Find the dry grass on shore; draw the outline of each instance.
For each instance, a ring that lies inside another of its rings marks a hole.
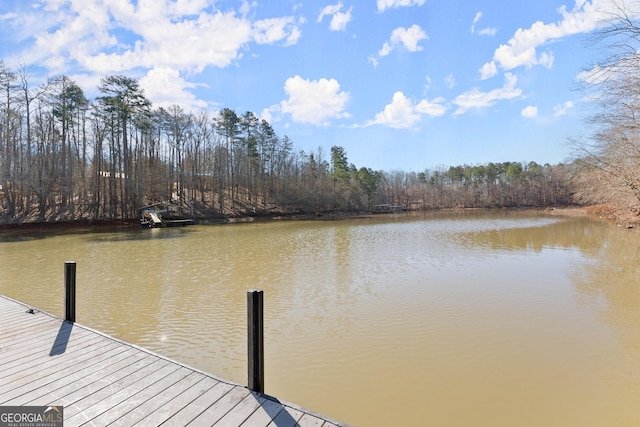
[[[634,211],[628,210],[619,210],[608,204],[599,204],[590,206],[561,208],[550,210],[550,213],[568,216],[586,216],[606,221],[613,224],[631,229],[632,228],[640,227],[640,215]]]

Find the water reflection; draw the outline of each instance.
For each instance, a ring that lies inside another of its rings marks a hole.
[[[640,354],[637,234],[584,219],[509,212],[382,216],[341,221],[264,223],[105,233],[57,235],[45,239],[1,242],[0,292],[52,313],[62,314],[64,261],[78,262],[78,322],[243,384],[246,380],[246,289],[259,288],[265,290],[266,391],[354,425],[604,425],[634,425],[640,415],[636,404],[640,397],[639,358]]]
[[[494,250],[528,250],[539,252],[546,248],[554,248],[577,249],[589,252],[602,246],[602,237],[606,234],[606,229],[594,232],[593,220],[586,218],[555,218],[531,219],[524,221],[513,220],[507,221],[477,221],[478,228],[467,232],[460,232],[452,238],[461,245],[468,248],[477,248],[488,247]]]
[[[637,233],[622,229],[616,229],[600,236],[601,247],[597,251],[593,250],[589,252],[591,263],[587,264],[584,269],[579,270],[574,273],[575,288],[580,292],[582,303],[598,306],[602,317],[613,326],[619,337],[619,341],[628,348],[631,354],[640,354],[640,247]],[[634,374],[636,381],[640,381],[640,373],[637,365]],[[637,326],[629,329],[629,325]]]

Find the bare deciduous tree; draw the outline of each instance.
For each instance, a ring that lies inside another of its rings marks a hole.
[[[617,2],[613,12],[607,15],[600,28],[592,36],[605,47],[606,55],[600,62],[583,73],[585,85],[583,89],[590,95],[597,110],[589,121],[594,132],[587,138],[571,140],[571,144],[574,150],[574,165],[573,178],[576,189],[576,200],[582,203],[595,204],[607,204],[622,214],[626,212],[640,212],[640,81],[640,56],[637,51],[640,46],[640,11],[631,9],[634,3]]]

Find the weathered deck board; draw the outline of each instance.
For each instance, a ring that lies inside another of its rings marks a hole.
[[[163,426],[176,427],[180,427],[186,425],[208,409],[211,405],[219,400],[233,389],[234,389],[233,385],[221,382],[218,382],[202,393],[187,406],[184,407],[169,418],[163,423]]]
[[[345,425],[297,407],[224,380],[74,323],[70,323],[0,295],[0,405],[64,405],[65,426],[134,426],[162,425],[167,426],[279,426],[337,427]]]
[[[117,371],[123,367],[128,365],[135,360],[139,360],[140,356],[137,356],[133,349],[129,349],[109,358],[110,365],[101,360],[97,364],[91,365],[87,364],[84,368],[84,372],[79,372],[76,374],[82,378],[70,377],[58,378],[45,386],[35,390],[32,393],[23,395],[19,398],[13,400],[14,404],[19,405],[35,405],[35,402],[43,400],[48,395],[50,399],[55,396],[65,396],[73,392],[83,386],[88,386],[95,387],[95,383],[104,377],[110,371]]]
[[[38,367],[33,367],[29,370],[22,371],[3,379],[3,384],[0,388],[0,394],[6,400],[14,400],[21,396],[27,396],[35,390],[46,387],[57,379],[65,377],[69,378],[79,378],[78,371],[82,372],[83,363],[91,363],[93,358],[105,360],[104,356],[110,356],[122,349],[114,348],[104,351],[104,346],[82,353],[82,356],[72,361],[66,361],[57,366],[44,363]]]

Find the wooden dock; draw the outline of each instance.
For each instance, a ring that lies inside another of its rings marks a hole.
[[[85,425],[92,426],[114,425],[127,426],[137,425],[144,426],[297,426],[336,427],[345,425],[289,403],[281,402],[274,398],[227,381],[69,321],[56,317],[0,295],[0,406],[64,406],[64,427]]]

